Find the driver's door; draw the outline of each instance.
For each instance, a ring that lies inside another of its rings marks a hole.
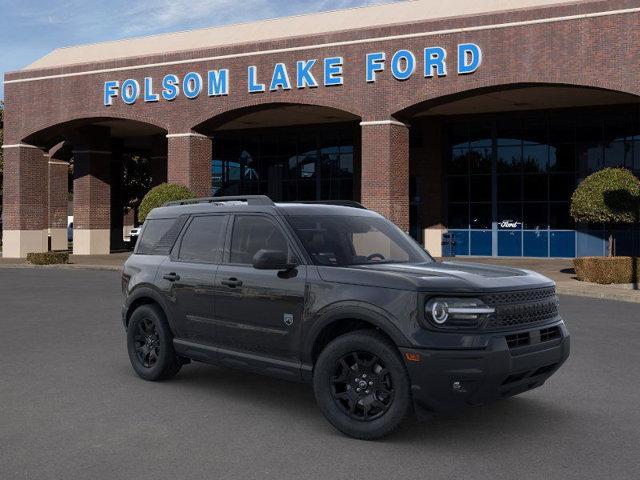
[[[252,267],[253,256],[261,249],[282,250],[291,258],[300,259],[292,240],[276,218],[265,214],[236,214],[232,220],[229,247],[225,253],[225,260],[219,267],[216,275],[214,288],[215,320],[218,327],[218,343],[223,357],[225,349],[235,352],[243,352],[286,360],[297,360],[305,298],[307,266],[301,265],[289,272],[284,273],[274,270],[258,270]]]

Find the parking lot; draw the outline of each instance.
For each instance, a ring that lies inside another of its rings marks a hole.
[[[574,297],[561,297],[561,309],[572,335],[572,354],[565,366],[540,389],[491,405],[439,416],[427,423],[408,422],[395,434],[377,443],[348,439],[331,428],[316,407],[310,387],[200,364],[186,366],[174,380],[162,383],[142,382],[129,367],[120,315],[119,273],[108,271],[0,268],[0,479],[174,478],[243,479],[378,479],[468,478],[472,479],[591,478],[633,479],[640,477],[640,308],[638,304]]]

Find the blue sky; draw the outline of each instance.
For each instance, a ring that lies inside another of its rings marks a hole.
[[[42,56],[59,47],[104,41],[158,33],[185,30],[276,17],[388,2],[389,0],[251,0],[115,0],[108,1],[86,0],[49,1],[43,0],[0,0],[0,76],[6,72],[20,69]],[[4,89],[0,83],[0,99],[4,98]],[[108,4],[110,11],[104,9]]]

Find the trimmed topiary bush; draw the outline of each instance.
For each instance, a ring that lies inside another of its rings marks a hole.
[[[640,263],[640,258],[634,257],[583,257],[574,259],[574,266],[578,280],[603,284],[619,284],[636,283],[640,281],[640,273],[638,272]]]
[[[606,168],[590,175],[580,183],[571,198],[571,215],[576,222],[593,223],[633,223],[637,221],[640,204],[640,180],[628,170],[623,168]]]
[[[34,265],[46,265],[61,264],[65,264],[69,263],[69,253],[61,251],[48,251],[50,252],[34,253],[27,253],[27,262]]]
[[[153,188],[145,195],[140,204],[138,215],[140,222],[143,222],[152,209],[159,207],[166,203],[166,202],[190,199],[196,196],[191,190],[181,185],[163,183]]]

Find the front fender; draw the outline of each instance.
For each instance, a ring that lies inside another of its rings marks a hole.
[[[313,345],[322,331],[328,326],[334,322],[342,320],[350,319],[363,321],[371,324],[383,331],[399,347],[409,346],[411,344],[398,326],[399,322],[391,313],[375,305],[363,302],[347,301],[342,301],[327,306],[318,312],[304,335],[303,345],[301,356],[303,363],[312,363],[313,359],[312,357]]]

